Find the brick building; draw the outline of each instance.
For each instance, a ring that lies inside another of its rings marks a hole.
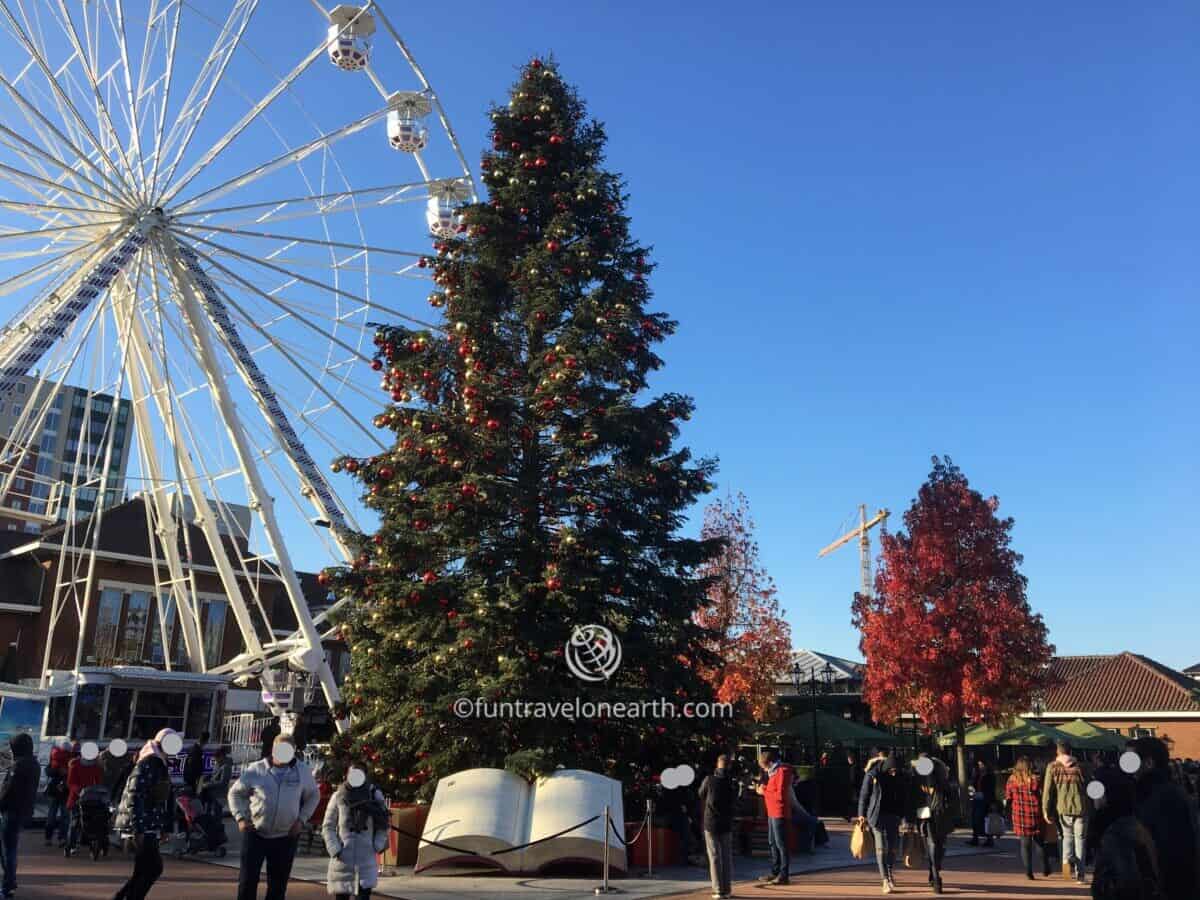
[[[1128,737],[1153,736],[1167,741],[1173,757],[1200,759],[1200,685],[1193,678],[1146,657],[1128,652],[1110,655],[1070,656],[1054,657],[1051,671],[1060,683],[1048,692],[1038,712],[1041,720],[1048,724],[1061,724],[1080,718]]]
[[[160,627],[160,604],[153,602],[156,586],[154,557],[162,564],[163,554],[157,535],[152,553],[143,498],[136,497],[104,512],[88,613],[81,624],[73,601],[61,604],[59,621],[50,628],[58,565],[72,567],[83,552],[75,544],[85,543],[86,527],[53,526],[36,535],[0,530],[0,651],[6,651],[0,669],[0,680],[15,683],[39,678],[43,669],[70,670],[74,668],[77,644],[82,641],[81,666],[139,666],[165,670],[169,658],[175,671],[187,669],[182,634],[169,592],[165,591],[161,607],[167,628]],[[186,574],[192,575],[202,608],[200,628],[208,667],[227,662],[242,651],[242,639],[205,539],[185,509],[178,535]],[[259,640],[265,643],[292,633],[297,624],[281,580],[261,561],[249,563],[249,575],[238,575],[246,596],[255,588],[265,616],[254,616]],[[299,573],[304,593],[315,615],[330,604],[327,594],[313,574]],[[335,674],[341,674],[349,664],[344,645],[332,642],[326,645]],[[257,691],[230,691],[230,709],[256,702]],[[244,537],[225,536],[243,558],[255,560]]]

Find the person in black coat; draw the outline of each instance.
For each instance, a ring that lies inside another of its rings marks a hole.
[[[732,837],[733,813],[735,794],[734,784],[728,769],[729,759],[726,754],[718,756],[714,772],[703,780],[699,789],[699,797],[703,805],[702,823],[709,863],[713,897],[727,898],[732,895],[731,883],[733,870]]]
[[[1193,900],[1200,895],[1200,836],[1195,813],[1184,790],[1170,780],[1169,753],[1165,743],[1155,738],[1139,738],[1132,744],[1141,759],[1141,766],[1136,776],[1135,817],[1148,833],[1156,851],[1165,900]]]
[[[204,752],[204,746],[209,742],[209,732],[202,732],[199,741],[195,742],[188,750],[183,769],[183,780],[185,785],[191,792],[192,796],[198,796],[198,784],[203,774]]]
[[[994,847],[994,836],[986,835],[986,820],[996,801],[996,782],[994,774],[985,760],[977,759],[972,781],[973,790],[971,819],[972,829],[972,838],[968,843],[976,847],[981,837],[985,838],[984,847]]]
[[[15,892],[20,830],[32,815],[34,803],[40,779],[40,768],[33,754],[33,742],[29,734],[21,733],[13,736],[10,740],[14,761],[13,769],[0,788],[0,811],[3,815],[2,839],[4,856],[4,871],[0,892],[4,898],[12,897]]]

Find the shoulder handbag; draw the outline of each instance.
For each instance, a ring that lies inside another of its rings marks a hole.
[[[869,826],[862,822],[856,822],[851,835],[850,848],[852,855],[855,859],[863,859],[874,856],[874,836]]]

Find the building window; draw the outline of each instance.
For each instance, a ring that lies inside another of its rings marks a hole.
[[[23,410],[23,405],[19,403],[14,402],[12,409],[12,414],[14,418],[19,417]]]
[[[1152,727],[1142,727],[1137,727],[1129,728],[1129,736],[1135,739],[1140,738],[1152,738],[1156,737],[1156,728]]]
[[[100,734],[105,689],[105,685],[87,684],[79,687],[76,700],[75,718],[71,735],[78,740],[100,739]]]
[[[105,588],[101,591],[94,640],[95,654],[94,661],[102,665],[120,663],[140,664],[146,660],[145,647],[150,615],[150,594],[144,591],[128,591],[118,588]]]
[[[138,690],[133,720],[132,739],[150,739],[163,728],[169,728],[182,732],[184,724],[184,716],[187,694],[183,692]]]
[[[104,738],[110,740],[114,738],[127,738],[132,717],[133,689],[112,687],[109,693],[109,701],[104,733]]]
[[[54,451],[57,440],[57,435],[55,434],[49,433],[42,436],[39,443],[39,449],[43,452],[51,453]]]
[[[46,736],[66,736],[68,730],[71,699],[69,695],[50,698],[46,727]]]
[[[54,411],[61,411],[63,407],[63,398],[61,393],[55,394],[51,407]]]
[[[223,647],[228,606],[226,601],[222,599],[205,601],[203,607],[204,629],[204,647],[206,666],[211,667],[221,664]]]
[[[19,395],[25,395],[27,386],[22,380],[16,384],[16,393]]]
[[[184,737],[190,739],[199,739],[202,733],[209,731],[209,718],[212,708],[212,700],[210,694],[192,694],[189,698]]]
[[[4,401],[0,401],[0,415],[3,415],[5,411],[6,407],[6,403]]]

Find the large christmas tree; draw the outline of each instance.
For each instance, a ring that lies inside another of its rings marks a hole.
[[[381,326],[375,338],[389,404],[374,423],[395,433],[395,444],[386,455],[334,463],[356,474],[382,523],[352,568],[329,573],[338,594],[355,598],[342,629],[353,659],[343,691],[353,730],[335,745],[335,757],[370,761],[379,781],[396,796],[429,795],[438,777],[476,766],[503,766],[531,775],[562,766],[607,772],[637,793],[660,767],[695,762],[727,726],[682,718],[682,703],[713,698],[698,666],[711,661],[694,614],[704,602],[707,582],[695,571],[720,545],[679,536],[685,512],[709,486],[715,465],[674,444],[694,404],[679,394],[643,399],[649,374],[662,364],[652,348],[675,330],[673,320],[649,309],[648,252],[630,237],[621,179],[601,167],[605,134],[552,64],[534,60],[524,67],[507,106],[491,111],[494,150],[481,161],[489,201],[463,207],[458,236],[434,243],[432,305],[446,314],[441,332]],[[575,721],[560,715],[488,717],[485,709],[462,718],[459,700],[561,702],[578,697],[594,701],[674,701],[675,718],[609,716]],[[591,684],[572,677],[562,655],[574,628],[594,624],[608,627],[623,645],[623,663],[607,682]]]

